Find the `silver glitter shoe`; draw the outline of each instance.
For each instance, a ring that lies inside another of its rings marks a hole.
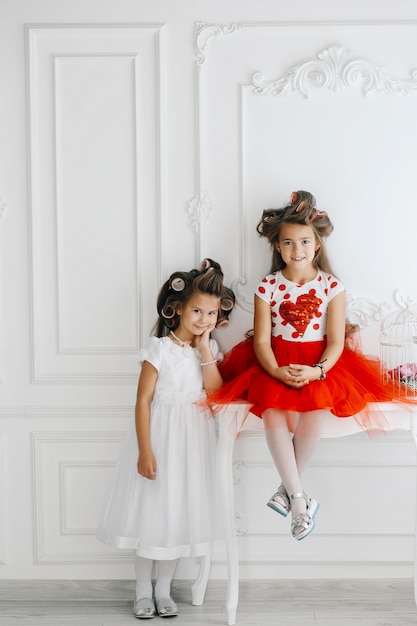
[[[306,513],[300,514],[291,522],[291,533],[294,538],[299,541],[308,536],[315,528],[315,518],[320,504],[315,500],[310,498],[304,493],[296,493],[290,495],[290,500],[297,498],[304,498],[306,502]]]
[[[135,617],[141,619],[147,619],[155,617],[156,613],[155,605],[152,599],[148,598],[144,598],[137,600],[136,599],[134,603],[133,612]]]
[[[160,618],[161,617],[173,617],[178,615],[178,608],[174,601],[170,598],[162,598],[156,601],[156,610]]]
[[[267,506],[271,508],[282,516],[286,517],[291,509],[291,504],[286,490],[282,482],[277,490],[270,499],[267,503]]]

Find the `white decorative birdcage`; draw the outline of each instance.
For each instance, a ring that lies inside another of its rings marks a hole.
[[[413,309],[409,300],[404,300],[397,291],[394,297],[401,310],[389,316],[383,322],[380,336],[381,356],[384,380],[393,380],[398,386],[398,391],[407,398],[417,399],[417,312]]]

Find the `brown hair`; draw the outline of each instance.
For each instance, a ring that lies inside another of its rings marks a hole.
[[[217,296],[219,300],[219,314],[216,326],[224,328],[227,324],[229,315],[235,304],[235,296],[232,290],[224,285],[224,276],[219,264],[211,259],[203,259],[198,269],[194,269],[188,272],[178,271],[173,273],[161,288],[157,300],[158,319],[153,330],[154,335],[158,337],[167,336],[171,330],[175,330],[179,326],[180,318],[177,312],[179,308],[183,307],[191,298],[194,294],[199,293]]]
[[[267,209],[263,211],[263,215],[256,228],[259,235],[267,238],[271,246],[272,254],[271,273],[284,268],[285,264],[280,253],[277,249],[281,229],[284,224],[303,224],[311,227],[317,241],[320,245],[315,255],[313,262],[317,268],[334,275],[323,240],[333,232],[333,225],[326,212],[316,209],[316,200],[310,192],[300,190],[291,194],[290,202],[281,209]]]

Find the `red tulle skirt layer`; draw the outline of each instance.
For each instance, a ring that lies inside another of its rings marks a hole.
[[[247,339],[233,348],[218,366],[225,382],[221,389],[210,395],[210,401],[215,408],[238,401],[250,404],[250,412],[260,417],[267,408],[275,408],[290,412],[305,412],[322,409],[328,411],[339,418],[354,416],[362,427],[367,430],[384,430],[384,419],[374,411],[373,417],[367,409],[368,403],[391,402],[395,400],[404,401],[398,394],[398,387],[392,384],[381,382],[381,365],[379,359],[364,356],[361,352],[345,347],[338,361],[327,374],[326,379],[313,382],[298,390],[289,387],[267,374],[257,361],[254,351],[252,339]],[[298,364],[313,364],[319,362],[325,346],[325,342],[290,342],[274,336],[271,343],[279,365]]]

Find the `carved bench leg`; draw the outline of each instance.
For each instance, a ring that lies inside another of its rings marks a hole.
[[[235,531],[235,522],[232,460],[234,443],[236,434],[232,427],[232,420],[221,419],[219,422],[219,438],[217,452],[217,462],[219,477],[219,486],[225,531],[228,567],[228,587],[225,605],[227,617],[227,625],[232,626],[236,623],[236,613],[238,601],[238,588],[239,584],[237,543]]]
[[[191,588],[192,598],[192,605],[199,606],[203,604],[208,582],[210,571],[211,562],[211,558],[209,555],[200,557],[200,566],[198,575]]]
[[[417,517],[416,515],[415,524],[415,544],[414,551],[415,549],[414,556],[414,572],[413,576],[414,584],[414,595],[416,606],[417,604]],[[411,432],[417,449],[417,412],[413,412],[411,416]]]

